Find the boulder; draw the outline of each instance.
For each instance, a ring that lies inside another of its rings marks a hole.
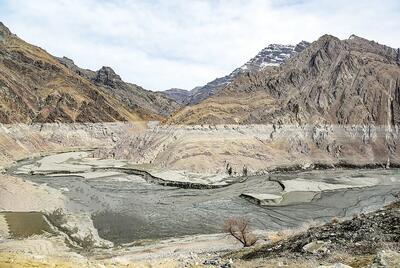
[[[371,265],[368,267],[373,268],[383,268],[396,267],[400,267],[400,253],[399,253],[392,251],[387,251],[381,250],[383,251],[378,252]]]
[[[328,242],[318,240],[309,243],[303,246],[303,251],[314,254],[322,253],[326,253],[328,250]]]

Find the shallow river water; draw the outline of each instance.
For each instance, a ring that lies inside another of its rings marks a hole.
[[[41,175],[17,174],[19,168],[35,162],[35,160],[21,162],[8,172],[37,183],[44,183],[63,192],[69,199],[67,206],[68,212],[92,212],[94,224],[102,238],[118,243],[126,243],[141,239],[153,239],[195,234],[213,233],[221,232],[224,220],[230,217],[245,217],[249,219],[254,229],[272,230],[297,227],[312,221],[329,221],[335,217],[350,217],[357,213],[370,211],[380,207],[394,199],[393,194],[400,192],[400,171],[395,169],[357,170],[330,170],[273,174],[266,176],[250,177],[244,182],[217,189],[184,189],[159,185],[146,182],[138,176],[122,174],[106,174],[85,178],[71,174]],[[241,193],[278,193],[282,191],[281,185],[276,180],[281,181],[290,180],[296,178],[327,182],[334,184],[344,178],[354,180],[362,180],[368,178],[374,178],[379,180],[379,184],[367,187],[324,191],[309,202],[303,202],[282,206],[260,206],[240,197]]]

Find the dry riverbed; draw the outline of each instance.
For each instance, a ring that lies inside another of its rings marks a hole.
[[[335,217],[351,217],[355,214],[375,210],[392,201],[400,186],[400,173],[397,169],[349,170],[344,169],[273,174],[234,179],[219,175],[200,175],[188,172],[163,170],[147,165],[133,165],[123,160],[93,158],[92,152],[67,152],[21,161],[0,175],[0,234],[0,263],[20,262],[21,266],[30,261],[38,262],[45,267],[46,263],[60,263],[61,268],[69,261],[83,267],[97,265],[125,265],[179,267],[206,263],[214,258],[240,248],[240,243],[221,233],[224,220],[230,217],[245,217],[249,219],[252,227],[258,230],[259,244],[268,243],[270,232],[291,228],[299,228],[312,222],[326,222]],[[27,212],[50,212],[62,207],[66,221],[57,227],[42,214],[43,222]],[[26,228],[17,225],[14,217],[25,223],[30,216],[35,218],[39,226],[25,237],[16,231]],[[95,241],[88,252],[78,246],[80,241],[89,235]]]

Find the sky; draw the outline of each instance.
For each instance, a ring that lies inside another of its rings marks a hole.
[[[67,56],[82,68],[97,70],[104,66],[111,66],[125,81],[137,84],[151,90],[165,90],[174,87],[188,89],[203,85],[217,77],[228,74],[254,56],[263,48],[272,43],[295,44],[302,40],[314,41],[324,34],[330,34],[345,39],[354,34],[396,48],[400,47],[400,0],[392,0],[238,0],[149,0],[145,1],[111,0],[0,0],[0,20],[14,33],[26,41],[39,46],[56,56]]]

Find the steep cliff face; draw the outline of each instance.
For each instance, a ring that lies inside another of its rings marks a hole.
[[[97,122],[134,121],[160,119],[176,107],[172,101],[160,95],[145,90],[137,86],[125,83],[109,68],[103,68],[97,72],[81,69],[75,66],[71,60],[65,58],[61,60],[52,56],[42,49],[29,44],[25,42],[10,32],[8,28],[0,23],[0,123],[31,122]]]
[[[398,88],[400,77],[400,67],[397,63],[397,50],[353,35],[348,40],[340,40],[334,36],[325,35],[278,68],[268,68],[259,72],[242,75],[215,95],[192,107],[186,107],[170,118],[169,123],[187,124],[220,123],[266,123],[289,124],[297,123],[364,124],[386,125],[398,124],[399,108]]]

